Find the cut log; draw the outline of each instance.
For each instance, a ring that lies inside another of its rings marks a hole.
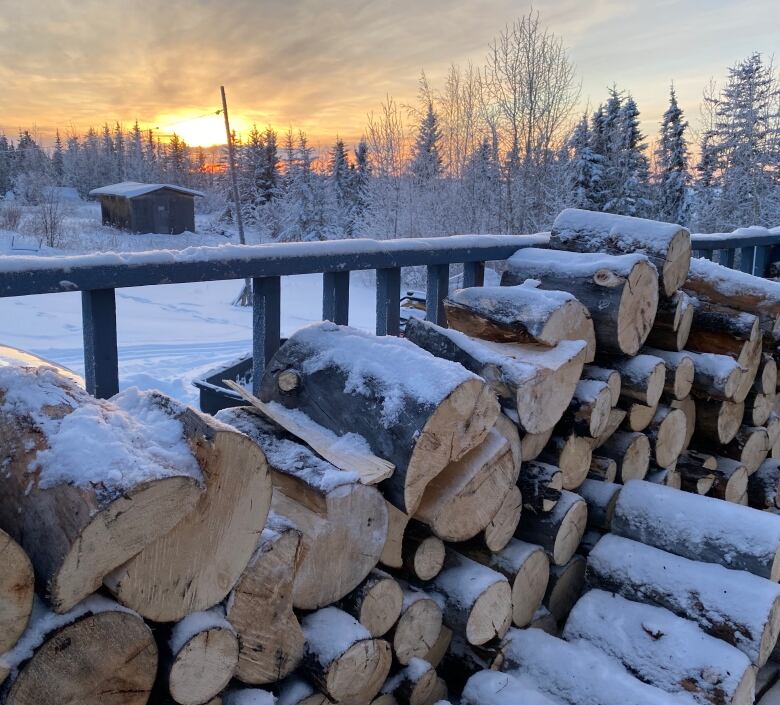
[[[541,606],[534,616],[529,626],[530,628],[539,629],[551,635],[558,635],[559,631],[558,625],[555,619],[546,607]]]
[[[523,513],[516,536],[524,541],[542,546],[547,552],[554,564],[563,566],[573,556],[586,528],[587,518],[587,504],[578,494],[564,490],[554,508],[546,514]]]
[[[388,517],[388,527],[386,540],[380,558],[380,562],[387,567],[398,569],[403,567],[402,547],[404,534],[407,526],[411,518],[388,501],[385,504]]]
[[[503,549],[513,537],[519,523],[523,506],[523,498],[519,487],[513,486],[506,495],[498,511],[486,528],[483,535],[484,545],[492,552],[497,552]]]
[[[719,565],[691,560],[609,533],[602,538],[589,555],[586,576],[588,584],[634,601],[645,602],[664,607],[677,615],[696,622],[707,633],[737,647],[759,667],[765,663],[772,651],[780,629],[780,586],[765,579],[740,570],[730,570]],[[696,499],[696,496],[685,494],[684,497]]]
[[[14,649],[0,657],[0,683],[9,676],[0,700],[5,705],[68,705],[75,702],[81,705],[105,705],[110,702],[125,705],[145,705],[150,695],[157,669],[158,650],[151,631],[139,616],[102,597],[91,596],[63,615],[55,615],[39,602],[35,606],[27,630]]]
[[[697,395],[725,401],[742,402],[747,393],[742,382],[746,369],[730,356],[704,352],[693,352],[685,351],[677,355],[686,356],[693,360],[694,368],[693,388]],[[672,352],[665,355],[671,356]]]
[[[578,554],[587,557],[592,550],[604,534],[603,532],[592,529],[587,529],[578,547]]]
[[[467,681],[475,674],[482,671],[498,672],[503,663],[500,643],[496,641],[480,647],[475,647],[456,635],[453,639],[450,648],[439,669],[453,691],[458,692],[465,688]]]
[[[622,384],[620,373],[613,369],[609,369],[592,365],[585,365],[583,369],[582,376],[583,380],[601,381],[607,384],[609,388],[611,396],[611,406],[614,407],[617,403],[620,396]]]
[[[512,622],[512,598],[510,585],[503,575],[464,556],[448,549],[444,569],[429,585],[429,589],[438,593],[444,598],[443,622],[456,633],[464,636],[469,643],[478,646],[486,643],[494,638],[503,636]]]
[[[624,483],[632,479],[642,479],[646,476],[649,466],[651,450],[649,441],[646,435],[637,432],[617,431],[599,448],[599,454],[607,458],[614,460],[617,466],[617,480]]]
[[[458,547],[466,556],[500,573],[506,577],[512,587],[512,623],[519,627],[527,626],[541,603],[547,587],[549,575],[549,559],[542,547],[512,538],[507,546],[500,551],[494,553],[472,546]]]
[[[309,682],[298,675],[293,675],[281,682],[278,686],[278,697],[274,705],[329,705],[330,701]]]
[[[685,442],[683,448],[684,450],[688,448],[695,432],[696,426],[697,410],[696,403],[693,398],[689,396],[684,399],[669,401],[669,406],[674,409],[678,409],[682,411],[686,419],[686,427]]]
[[[7,652],[15,645],[27,626],[33,605],[34,587],[34,575],[31,563],[23,549],[7,534],[0,529],[0,565],[4,566],[0,574],[0,654]]]
[[[655,414],[645,433],[650,443],[656,465],[663,468],[673,467],[675,462],[685,446],[687,430],[687,419],[683,411],[679,409],[674,409],[659,403]]]
[[[354,432],[366,439],[373,453],[393,463],[396,471],[383,484],[384,495],[406,513],[413,514],[429,481],[451,463],[459,459],[483,440],[498,416],[499,406],[495,396],[483,380],[456,364],[437,358],[408,341],[391,336],[377,337],[347,327],[325,322],[301,329],[282,345],[267,366],[261,384],[260,398],[266,403],[274,402],[302,412],[315,422],[341,436]],[[300,376],[301,382],[291,391],[281,390],[277,377],[290,369]]]
[[[630,431],[639,432],[645,431],[650,424],[655,414],[657,406],[647,406],[638,402],[632,401],[626,398],[621,398],[618,405],[625,410],[626,414],[623,424],[623,427]]]
[[[503,286],[517,285],[528,279],[538,280],[542,289],[569,291],[590,310],[599,347],[614,352],[635,355],[646,339],[654,319],[658,302],[657,273],[645,256],[638,254],[615,256],[599,254],[564,253],[527,247],[509,258],[501,280]]]
[[[570,208],[561,212],[554,221],[550,236],[550,248],[575,252],[622,254],[641,253],[647,256],[658,272],[661,294],[670,298],[685,283],[691,260],[691,241],[689,231],[678,225],[646,219]]]
[[[389,673],[392,660],[390,646],[386,641],[371,638],[369,631],[347,613],[332,606],[307,615],[302,622],[306,640],[302,666],[305,673],[331,701],[351,705],[365,705],[379,692]]]
[[[268,460],[274,487],[272,506],[273,512],[281,516],[302,534],[302,559],[295,572],[293,591],[293,606],[300,609],[314,609],[338,601],[360,584],[376,564],[384,548],[388,522],[385,503],[377,488],[360,483],[358,475],[340,470],[318,456],[251,407],[236,407],[219,412],[219,418],[245,433],[262,449]]]
[[[609,422],[609,417],[612,406],[612,396],[608,383],[592,380],[582,380],[577,385],[573,397],[558,426],[558,430],[567,430],[582,436],[597,438],[603,433]]]
[[[461,701],[462,705],[507,705],[507,703],[521,703],[525,705],[557,705],[560,701],[553,700],[544,695],[539,691],[522,682],[510,674],[489,670],[482,670],[473,674],[469,679],[464,688]]]
[[[382,687],[382,693],[393,696],[398,705],[428,705],[433,702],[431,697],[435,691],[437,680],[436,672],[429,662],[416,658],[388,679]]]
[[[303,631],[293,611],[293,588],[296,565],[299,561],[302,538],[300,532],[285,525],[281,518],[271,515],[268,526],[262,532],[255,552],[228,598],[226,618],[238,634],[240,647],[236,675],[244,683],[256,685],[273,683],[286,677],[297,667],[303,656]]]
[[[764,460],[758,470],[748,477],[748,493],[750,506],[760,509],[773,509],[780,508],[778,501],[778,494],[780,490],[780,461],[774,459]]]
[[[664,362],[666,370],[666,377],[663,391],[674,399],[685,399],[689,394],[693,385],[695,375],[694,356],[686,351],[680,352],[672,352],[649,347],[644,347],[643,352],[651,356],[659,358]]]
[[[499,342],[536,343],[551,347],[564,340],[584,340],[587,344],[587,358],[592,360],[595,353],[595,335],[589,311],[571,294],[564,291],[551,291],[538,288],[530,281],[513,287],[474,287],[457,290],[444,300],[444,304],[449,327],[474,337]]]
[[[730,355],[737,360],[741,357],[746,346],[760,337],[759,318],[755,315],[730,308],[701,301],[695,300],[693,322],[687,344],[690,351]]]
[[[581,598],[570,614],[562,636],[569,641],[584,640],[621,662],[631,673],[644,682],[676,695],[682,690],[692,694],[697,701],[717,705],[752,705],[755,682],[755,671],[749,659],[740,651],[705,633],[694,622],[678,617],[665,609],[632,601],[598,590],[592,590]]]
[[[617,475],[617,462],[611,458],[596,456],[591,457],[591,466],[588,475],[588,479],[609,482],[614,482]]]
[[[614,408],[610,411],[609,420],[605,429],[602,433],[592,444],[593,450],[600,448],[620,427],[626,417],[626,412],[623,410],[618,408]]]
[[[165,670],[169,691],[174,700],[182,705],[201,705],[208,702],[225,688],[233,676],[239,661],[239,639],[231,624],[225,620],[224,611],[221,606],[205,612],[193,612],[175,625],[172,631],[169,643],[170,659]]]
[[[773,409],[765,425],[767,432],[770,445],[773,447],[777,444],[780,439],[780,416]]]
[[[537,459],[547,445],[554,431],[554,427],[545,432],[536,434],[528,433],[524,433],[521,439],[521,450],[523,461],[529,461]]]
[[[587,502],[587,527],[606,532],[610,530],[611,521],[622,485],[609,482],[594,480],[587,480],[578,488],[577,493]]]
[[[432,323],[414,318],[408,322],[405,333],[407,339],[440,358],[459,363],[485,380],[506,406],[511,406],[517,415],[519,425],[528,432],[541,433],[553,427],[568,406],[578,381],[586,355],[585,345],[580,341],[565,341],[552,348],[535,345],[507,343],[503,344],[472,338],[458,331],[442,328]]]
[[[714,479],[713,485],[709,493],[713,497],[731,502],[739,503],[746,492],[748,480],[747,468],[739,461],[720,456],[717,459],[718,465],[717,469],[713,471]]]
[[[669,298],[660,298],[655,320],[647,340],[648,345],[662,349],[681,351],[685,348],[691,328],[694,312],[692,298],[680,290]]]
[[[412,520],[408,525],[404,534],[402,554],[403,558],[403,566],[409,574],[420,580],[430,580],[438,574],[443,566],[445,554],[443,541],[430,533],[430,529]]]
[[[581,555],[574,555],[564,566],[551,566],[549,580],[543,603],[548,609],[559,625],[564,623],[570,611],[581,595],[585,581],[586,559]]]
[[[484,530],[498,510],[504,498],[516,481],[520,468],[515,462],[511,448],[505,437],[497,431],[491,430],[482,443],[446,467],[428,483],[414,517],[429,526],[435,535],[446,541],[462,541],[472,538]]]
[[[105,575],[171,530],[192,509],[202,493],[200,469],[184,437],[183,425],[149,403],[150,395],[127,391],[117,402],[98,401],[50,367],[25,368],[0,366],[0,526],[21,546],[31,560],[40,590],[47,593],[54,610],[63,613],[99,588]]]
[[[773,395],[777,392],[777,386],[778,376],[777,363],[771,354],[764,353],[761,358],[761,362],[753,386],[754,390],[762,394]]]
[[[719,401],[702,398],[696,400],[697,407],[696,420],[696,429],[693,440],[700,438],[718,444],[727,444],[736,436],[743,418],[745,403],[737,403],[726,401]]]
[[[682,481],[681,474],[675,469],[661,469],[652,467],[646,477],[646,481],[662,485],[678,490],[682,489]]]
[[[664,390],[666,375],[666,366],[664,360],[657,356],[649,354],[641,354],[631,357],[615,356],[607,358],[610,365],[620,373],[622,382],[621,395],[624,399],[638,402],[646,406],[656,406]]]
[[[518,481],[521,492],[524,507],[528,512],[538,513],[551,511],[560,497],[560,492],[563,487],[563,476],[559,468],[547,463],[536,461],[526,462],[522,467]]]
[[[745,400],[745,423],[755,426],[761,426],[767,422],[774,406],[776,395],[775,393],[765,395],[753,391],[749,391]]]
[[[561,471],[563,478],[562,484],[564,489],[575,489],[586,479],[590,466],[590,462],[592,455],[592,445],[589,439],[572,433],[567,436],[553,436],[545,450],[540,456],[540,460],[558,467]]]
[[[432,596],[421,590],[402,583],[403,593],[403,601],[401,615],[392,634],[392,649],[396,659],[403,665],[409,664],[412,658],[424,658],[433,647],[442,629],[442,610]]]
[[[222,696],[222,705],[272,705],[277,702],[272,693],[268,690],[257,688],[238,688],[232,687],[228,690],[226,690]],[[309,705],[310,700],[305,700],[306,704]],[[315,700],[312,702],[316,703],[319,701]]]
[[[726,444],[719,444],[702,442],[698,446],[708,452],[739,461],[746,469],[748,474],[754,472],[766,458],[770,451],[769,438],[765,427],[740,426],[733,440]]]
[[[453,638],[453,632],[446,626],[442,625],[439,635],[433,645],[423,658],[427,661],[436,669],[450,648]]]
[[[397,622],[401,614],[403,603],[403,591],[397,580],[382,571],[374,569],[358,588],[354,590],[342,601],[341,606],[346,612],[354,617],[368,630],[372,637],[380,637],[385,635]]]
[[[715,479],[714,471],[718,468],[718,459],[713,455],[690,450],[680,455],[674,469],[681,475],[682,490],[702,495],[706,495],[712,489]]]

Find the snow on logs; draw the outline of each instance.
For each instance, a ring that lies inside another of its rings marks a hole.
[[[678,291],[670,298],[660,298],[655,320],[647,340],[648,345],[658,348],[676,351],[682,351],[686,346],[694,315],[693,299],[682,291]]]
[[[3,568],[0,572],[0,655],[11,649],[25,630],[32,610],[34,590],[34,576],[32,566],[25,552],[8,534],[0,529],[0,564]]]
[[[544,547],[554,564],[563,566],[574,554],[586,529],[587,519],[587,504],[578,494],[563,490],[553,509],[546,513],[523,512],[516,534],[521,540]]]
[[[482,379],[458,365],[435,357],[407,340],[369,335],[352,328],[324,322],[300,329],[282,345],[267,366],[262,380],[260,398],[267,403],[274,402],[302,412],[315,422],[341,436],[352,433],[364,437],[374,454],[393,463],[396,471],[382,484],[386,497],[409,515],[416,511],[426,486],[439,472],[483,441],[501,411],[494,394]],[[294,385],[286,383],[287,376],[296,380]]]

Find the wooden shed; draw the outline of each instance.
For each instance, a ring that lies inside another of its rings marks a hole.
[[[90,190],[89,195],[100,199],[103,224],[139,233],[177,234],[195,229],[194,210],[194,197],[204,195],[198,191],[171,184],[148,184],[127,181]]]

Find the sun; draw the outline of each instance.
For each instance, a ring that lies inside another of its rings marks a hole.
[[[184,113],[159,115],[155,122],[156,131],[165,142],[174,132],[190,146],[197,147],[209,147],[215,145],[222,145],[226,143],[226,137],[224,119],[221,113],[199,114],[195,111]],[[239,115],[230,114],[231,129],[238,134],[244,133],[249,130],[251,126],[247,120]]]

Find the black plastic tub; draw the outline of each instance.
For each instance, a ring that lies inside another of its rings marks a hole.
[[[252,374],[252,355],[249,354],[210,370],[203,378],[193,380],[193,384],[199,389],[199,405],[201,410],[206,413],[213,414],[222,409],[248,404],[236,392],[226,386],[222,380],[229,379],[251,388]]]

